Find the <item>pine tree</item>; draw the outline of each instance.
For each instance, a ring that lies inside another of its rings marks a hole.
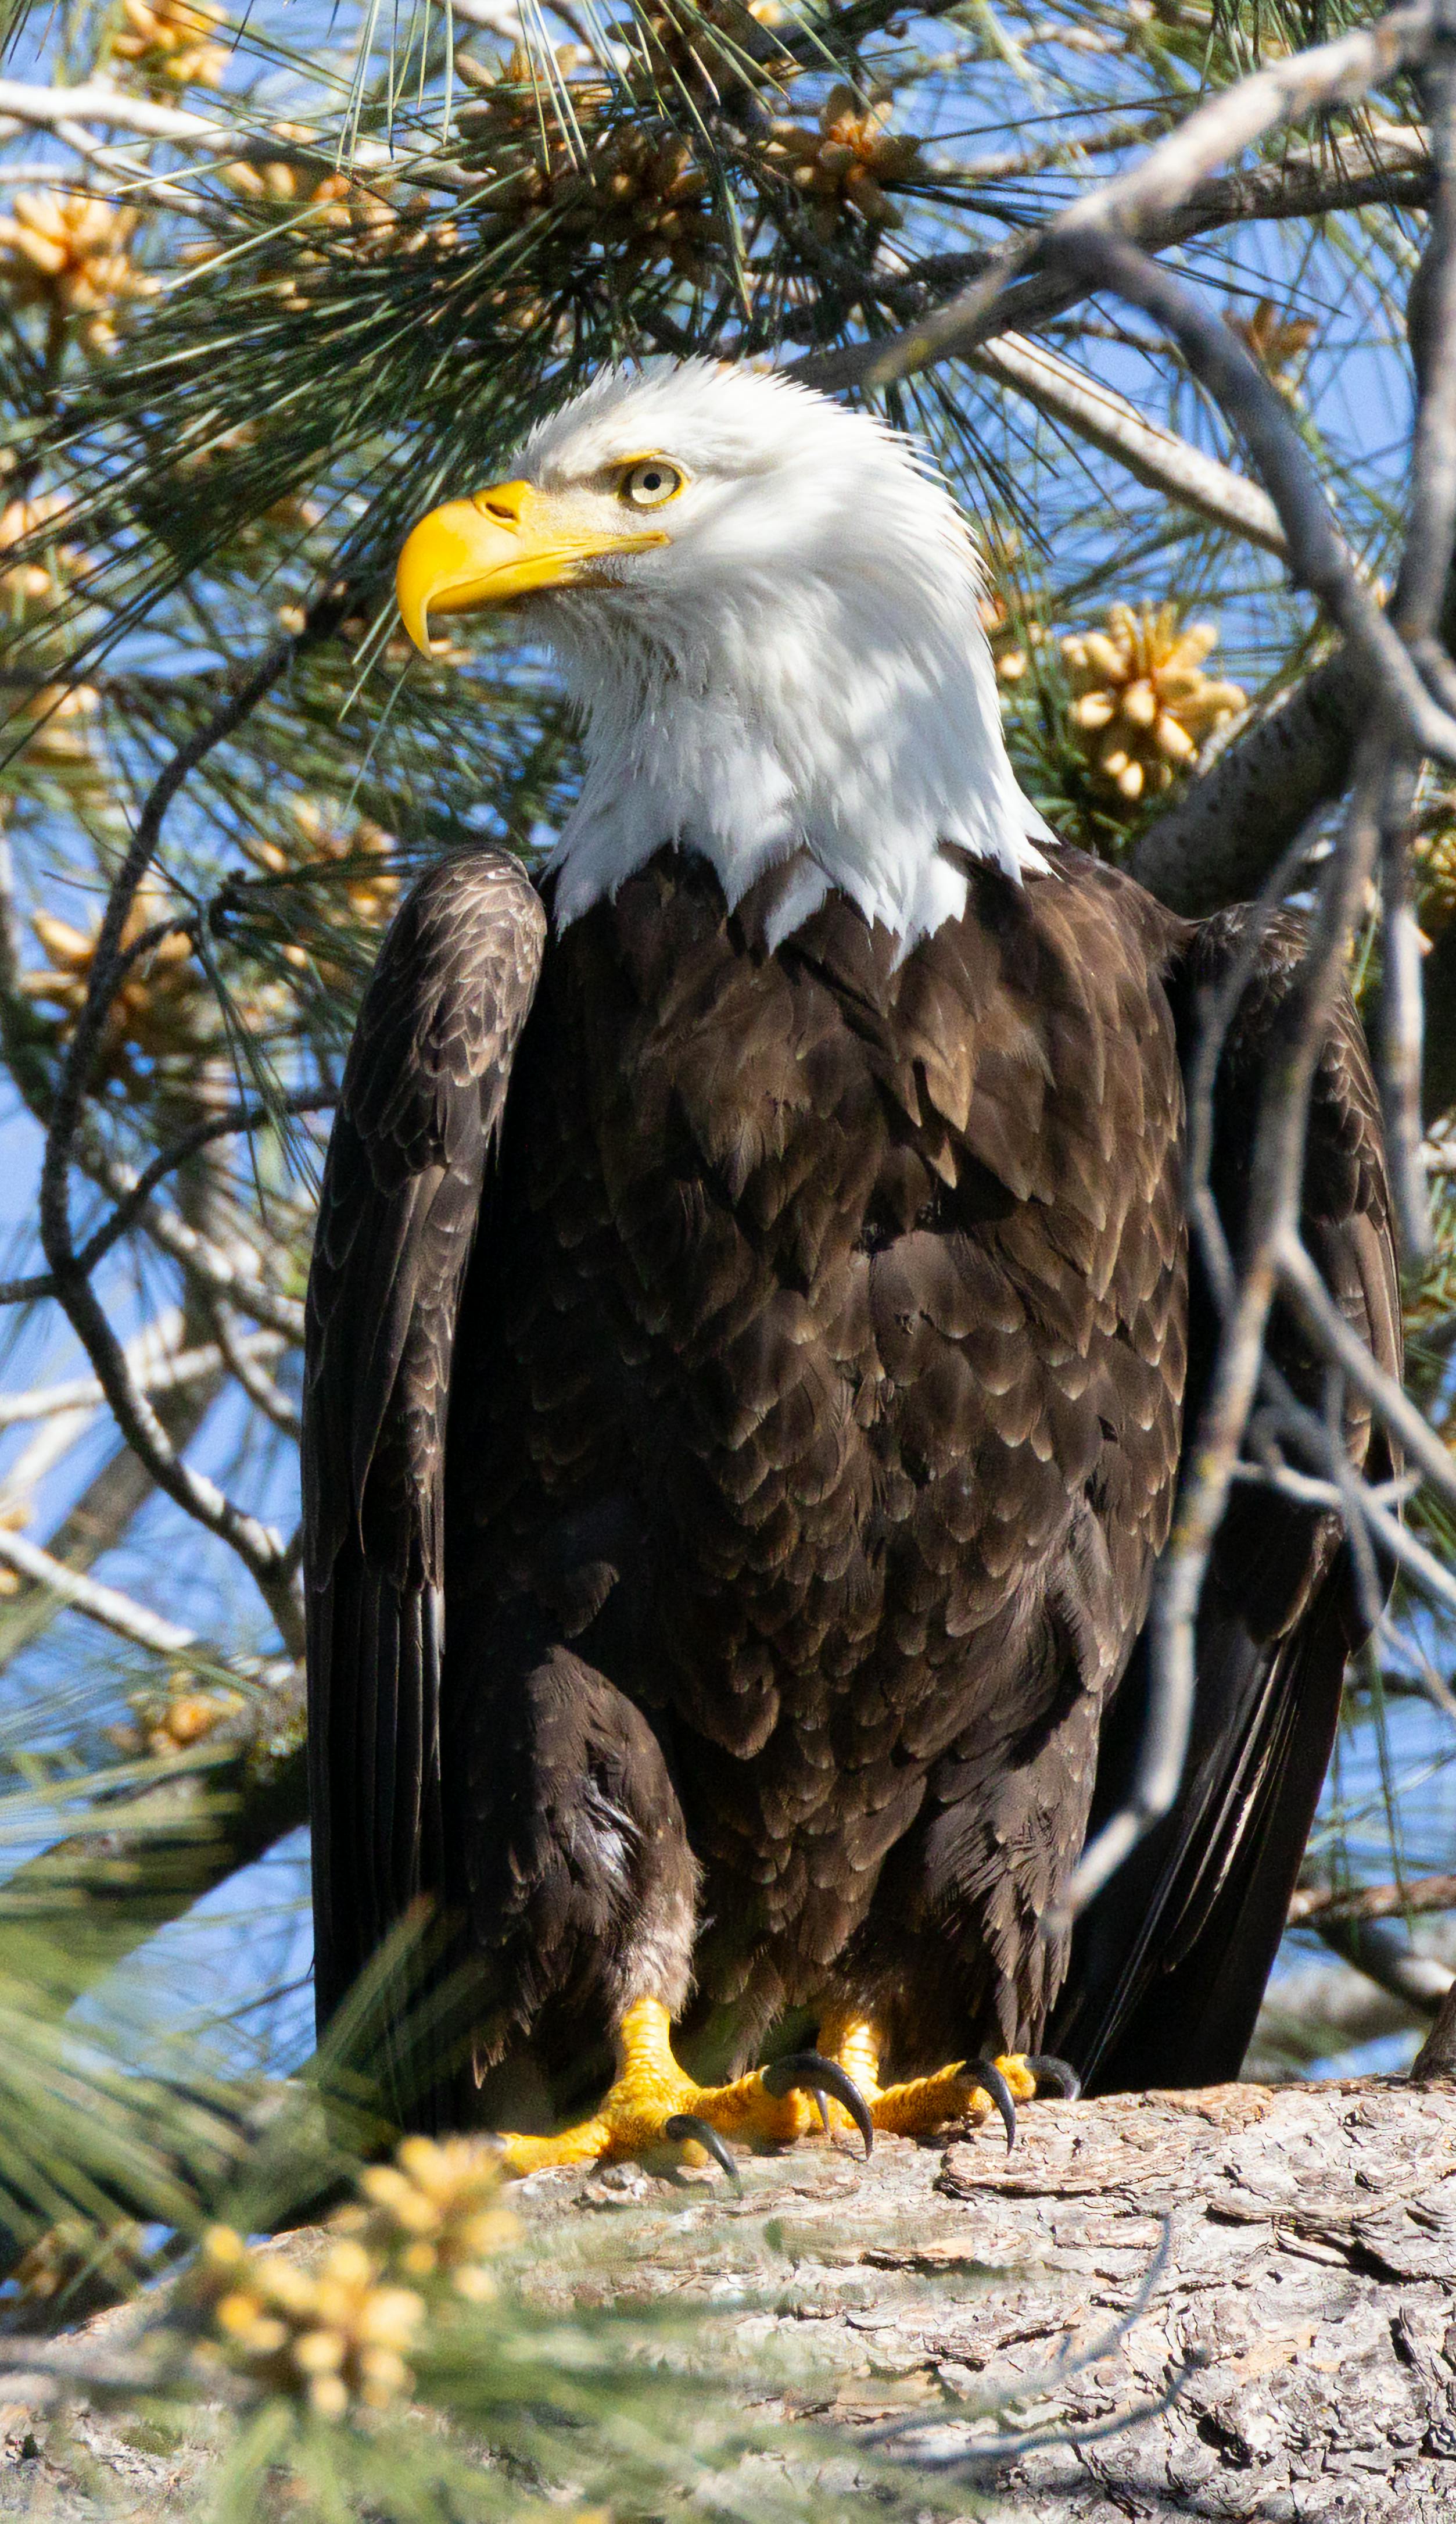
[[[1400,51],[1129,199],[1127,221],[1245,362],[1231,402],[1202,354],[1058,243],[1057,216],[1144,170],[1201,105],[1367,22],[1346,0],[957,0],[912,13],[892,0],[413,0],[409,12],[139,0],[52,11],[14,0],[0,129],[0,1023],[18,1177],[45,1157],[38,1215],[14,1233],[0,1504],[0,1716],[12,1865],[0,1892],[0,2220],[19,2318],[51,2327],[198,2247],[167,2353],[225,2381],[241,2512],[286,2458],[312,2496],[394,2510],[524,2514],[519,2482],[556,2478],[553,2428],[582,2423],[578,2493],[623,2512],[721,2470],[723,2513],[749,2423],[688,2424],[630,2329],[593,2328],[568,2389],[551,2325],[485,2270],[510,2241],[480,2162],[417,2156],[365,2178],[322,2278],[267,2264],[238,2238],[338,2189],[380,2141],[358,2085],[369,2002],[301,2081],[296,1868],[246,2007],[165,1985],[229,1915],[252,1919],[305,1822],[295,1454],[302,1301],[318,1164],[359,989],[402,890],[421,863],[482,838],[532,857],[552,836],[578,772],[577,736],[540,657],[468,625],[426,665],[399,631],[390,572],[404,530],[435,501],[501,472],[529,425],[607,362],[695,353],[784,364],[917,433],[978,524],[987,572],[985,617],[1022,782],[1063,835],[1127,865],[1183,907],[1321,885],[1366,715],[1349,624],[1290,579],[1290,515],[1252,476],[1250,421],[1272,407],[1336,515],[1362,583],[1405,622],[1413,364],[1427,398],[1429,446],[1452,446],[1440,316],[1449,285],[1449,62],[1429,10]],[[1354,954],[1404,1165],[1412,1392],[1449,1447],[1456,1295],[1456,771],[1397,749]],[[1405,1509],[1413,1544],[1396,1626],[1353,1680],[1343,1762],[1311,1861],[1311,1916],[1351,1952],[1362,1885],[1449,1870],[1456,1490],[1431,1480]],[[397,2412],[409,2389],[504,2453],[439,2477]],[[1399,1707],[1424,1692],[1446,1712],[1419,1790],[1403,1784]],[[1410,1009],[1422,963],[1429,987],[1425,1106],[1416,1113]],[[1452,667],[1426,659],[1426,690],[1444,707]]]

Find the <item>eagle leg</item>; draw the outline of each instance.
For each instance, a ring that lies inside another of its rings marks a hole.
[[[931,2135],[949,2122],[970,2117],[981,2121],[996,2111],[1006,2131],[1008,2151],[1015,2142],[1016,2104],[1034,2099],[1044,2081],[1064,2093],[1076,2094],[1075,2072],[1049,2056],[1003,2055],[993,2061],[970,2060],[951,2064],[932,2074],[882,2088],[879,2082],[879,2064],[886,2045],[880,2028],[872,2019],[842,2009],[827,2014],[819,2026],[819,2048],[852,2077],[867,2106],[875,2129],[909,2136]]]
[[[751,2145],[782,2145],[802,2136],[813,2122],[807,2090],[825,2079],[834,2091],[833,2063],[814,2059],[799,2063],[805,2082],[776,2093],[762,2071],[753,2071],[720,2087],[700,2087],[682,2070],[671,2050],[671,2016],[658,1999],[641,1998],[627,2008],[616,2035],[616,2068],[612,2085],[592,2118],[549,2137],[506,2133],[501,2140],[506,2173],[516,2177],[550,2166],[612,2162],[668,2153],[680,2159],[684,2145],[704,2145],[695,2131],[672,2128],[683,2120],[704,2124],[721,2138]]]

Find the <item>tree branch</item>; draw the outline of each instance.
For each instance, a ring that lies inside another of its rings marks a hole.
[[[1421,64],[1433,41],[1443,0],[1412,0],[1412,4],[1330,43],[1271,64],[1198,108],[1134,166],[1079,198],[1045,225],[990,256],[972,284],[949,303],[895,335],[799,364],[796,372],[827,391],[854,385],[873,392],[947,358],[965,356],[994,334],[1042,320],[1067,304],[1064,245],[1093,230],[1117,234],[1156,251],[1197,232],[1185,225],[1200,186],[1222,165],[1277,128],[1339,104],[1352,104],[1399,71]],[[1250,215],[1233,207],[1230,193],[1229,219]]]
[[[74,1257],[74,1271],[89,1278],[108,1252],[138,1223],[153,1193],[167,1178],[213,1141],[265,1127],[285,1116],[298,1117],[334,1109],[338,1099],[334,1091],[306,1091],[286,1095],[269,1104],[237,1105],[198,1123],[149,1161],[109,1219],[105,1220]],[[0,1304],[26,1303],[61,1295],[61,1285],[53,1272],[0,1282]]]
[[[71,1218],[71,1170],[84,1106],[112,1006],[125,967],[124,926],[156,851],[167,810],[195,767],[238,727],[291,665],[301,647],[326,637],[342,619],[351,597],[347,588],[334,587],[315,601],[301,632],[277,642],[167,763],[143,804],[133,837],[111,888],[90,966],[87,990],[52,1099],[40,1184],[40,1239],[58,1298],[89,1357],[122,1435],[152,1478],[188,1515],[230,1545],[247,1566],[287,1640],[298,1637],[298,1618],[281,1539],[182,1460],[130,1371],[121,1343],[85,1273],[73,1242]]]
[[[1406,1937],[1386,1918],[1349,1919],[1316,1917],[1310,1922],[1323,1943],[1386,1991],[1426,2016],[1434,2014],[1456,1984],[1456,1977],[1448,1966],[1432,1958],[1415,1953]]]
[[[0,1430],[65,1416],[83,1416],[87,1422],[106,1401],[102,1387],[95,1378],[78,1378],[14,1394],[0,1394]],[[170,1392],[218,1375],[226,1363],[219,1343],[195,1345],[170,1355],[161,1353],[150,1364],[133,1359],[133,1373],[147,1394]],[[286,1346],[282,1335],[263,1330],[234,1337],[233,1348],[244,1351],[252,1362],[277,1357]],[[0,1489],[8,1488],[13,1475],[0,1479]]]
[[[91,1822],[15,1869],[0,1887],[0,1921],[17,1920],[60,1934],[83,1978],[70,1985],[93,1984],[159,1929],[308,1821],[302,1672],[290,1666],[251,1692],[243,1708],[153,1786],[98,1798]]]
[[[1456,1911],[1456,1874],[1435,1874],[1401,1883],[1388,1883],[1358,1888],[1299,1887],[1292,1896],[1287,1916],[1290,1927],[1320,1922],[1365,1921]]]
[[[196,1634],[164,1619],[114,1588],[80,1574],[23,1536],[0,1526],[0,1562],[50,1591],[61,1602],[129,1641],[164,1654],[178,1653],[195,1644]]]
[[[1149,422],[1125,398],[1056,353],[1012,332],[987,342],[969,355],[969,365],[1026,398],[1038,409],[1118,461],[1137,479],[1176,503],[1285,559],[1288,543],[1276,507],[1264,490],[1174,433]]]

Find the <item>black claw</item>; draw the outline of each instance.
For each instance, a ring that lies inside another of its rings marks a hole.
[[[671,2115],[663,2124],[663,2135],[673,2143],[696,2141],[710,2155],[736,2188],[741,2190],[741,2180],[736,2162],[722,2135],[706,2120],[693,2113],[683,2112]]]
[[[1081,2095],[1081,2080],[1079,2074],[1070,2063],[1053,2055],[1027,2055],[1024,2063],[1028,2071],[1037,2078],[1039,2088],[1044,2079],[1054,2084],[1061,2099],[1075,2101]]]
[[[851,2076],[837,2063],[811,2050],[780,2059],[762,2071],[764,2089],[778,2099],[795,2090],[808,2093],[816,2098],[827,2126],[824,2099],[826,2094],[839,2102],[849,2114],[863,2139],[866,2161],[872,2156],[873,2124],[868,2106]]]
[[[990,2095],[999,2114],[1006,2132],[1008,2155],[1014,2147],[1016,2134],[1016,2109],[1013,2094],[1003,2074],[991,2061],[973,2060],[965,2063],[961,2072],[967,2079],[972,2080]]]

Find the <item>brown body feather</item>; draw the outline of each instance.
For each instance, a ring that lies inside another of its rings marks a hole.
[[[312,1293],[306,1497],[310,1543],[320,2010],[325,2015],[415,1891],[433,1893],[462,1929],[477,2061],[529,2050],[551,2069],[592,2052],[633,1995],[657,1994],[745,2058],[783,2010],[848,2000],[887,2025],[896,2072],[1041,2038],[1068,1962],[1039,1924],[1082,1846],[1108,1712],[1138,1641],[1180,1468],[1189,1327],[1180,1040],[1199,963],[1228,956],[1109,869],[1065,849],[1023,886],[973,863],[967,912],[904,955],[839,895],[770,953],[771,877],[730,916],[706,864],[670,850],[549,943],[526,879],[490,853],[432,873],[400,916],[362,1018],[326,1182]],[[1314,1141],[1326,1269],[1368,1332],[1393,1287],[1375,1121],[1352,1019],[1334,1048]],[[1290,1518],[1262,1555],[1243,1683],[1212,1729],[1202,1857],[1240,1873],[1226,1789],[1266,1720],[1279,1644],[1329,1579],[1335,1541],[1318,1520]],[[1163,1891],[1170,1935],[1131,1967],[1137,1921],[1124,1920],[1086,1986],[1103,2047],[1174,1950],[1190,1951],[1189,1895]],[[1227,1196],[1284,971],[1271,948],[1231,1045]],[[1294,1706],[1270,1794],[1310,1738]],[[1276,1820],[1285,1896],[1299,1850]]]

